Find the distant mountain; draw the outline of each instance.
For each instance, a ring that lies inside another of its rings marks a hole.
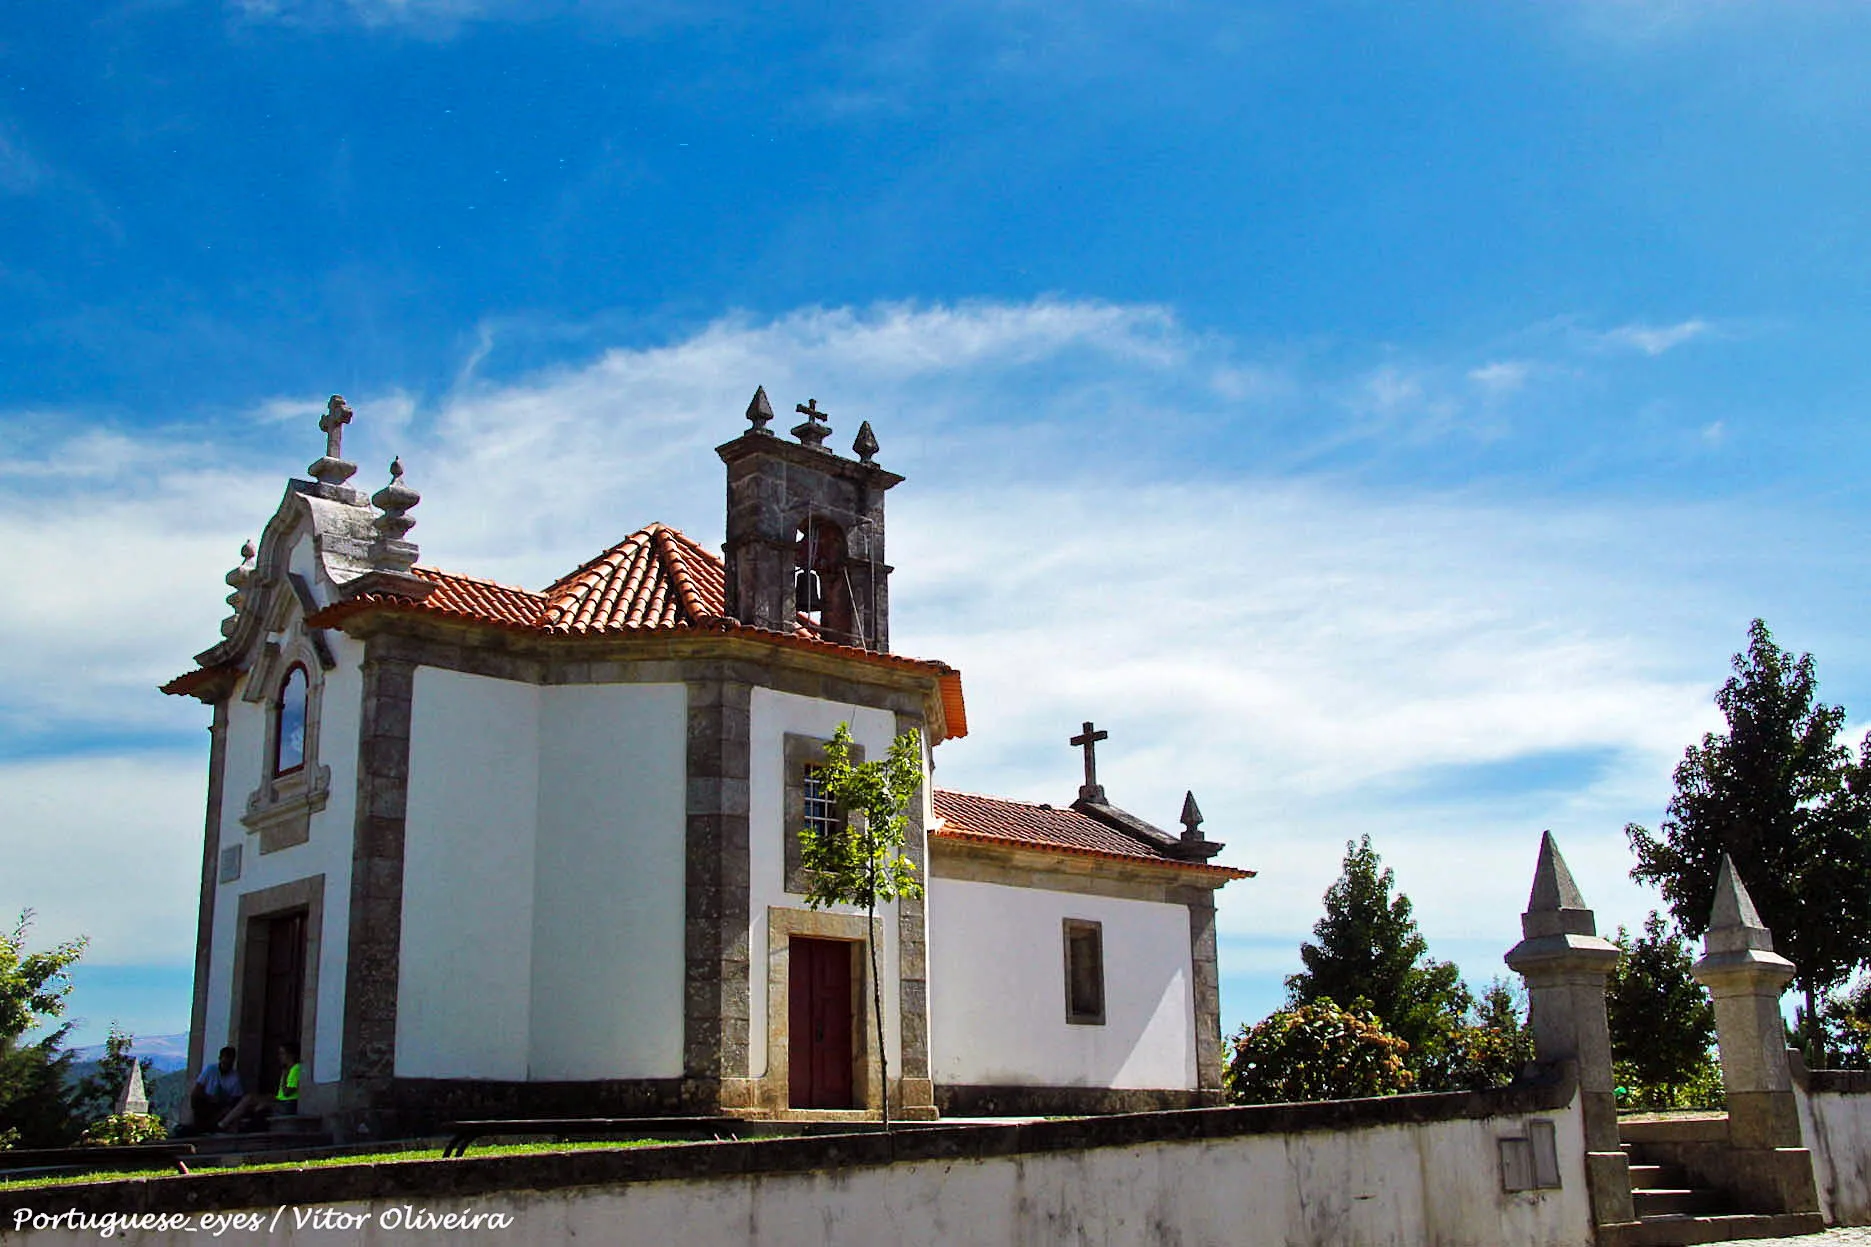
[[[158,1036],[135,1036],[131,1051],[137,1057],[150,1059],[155,1071],[164,1072],[182,1069],[187,1065],[188,1033]],[[93,1063],[102,1058],[107,1050],[103,1043],[71,1050],[80,1064]]]

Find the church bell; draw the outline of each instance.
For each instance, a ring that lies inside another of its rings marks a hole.
[[[795,609],[802,612],[814,612],[823,609],[823,599],[819,577],[816,571],[809,568],[799,568],[795,574]]]

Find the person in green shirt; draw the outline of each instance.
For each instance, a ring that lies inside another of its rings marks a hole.
[[[275,1097],[273,1112],[282,1115],[292,1115],[297,1114],[301,1073],[299,1044],[289,1041],[280,1045],[278,1053],[282,1073]]]
[[[275,1095],[269,1101],[259,1092],[248,1092],[220,1121],[217,1128],[225,1133],[243,1125],[251,1126],[257,1121],[263,1129],[265,1120],[272,1115],[288,1116],[297,1114],[302,1073],[299,1043],[287,1040],[279,1045],[277,1053],[281,1074]]]

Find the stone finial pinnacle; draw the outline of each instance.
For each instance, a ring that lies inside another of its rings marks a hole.
[[[1543,834],[1534,880],[1528,903],[1528,912],[1551,912],[1571,909],[1582,910],[1587,909],[1581,893],[1566,864],[1551,833],[1548,829]]]
[[[132,1058],[128,1075],[115,1100],[114,1111],[118,1114],[148,1114],[150,1106],[140,1062]]]
[[[1710,928],[1742,927],[1762,928],[1763,924],[1752,900],[1740,878],[1730,855],[1724,852],[1718,873],[1710,918]]]
[[[774,412],[763,386],[758,386],[745,413],[745,418],[752,424],[751,432],[772,437],[771,431],[765,426],[774,419]]]
[[[870,424],[867,420],[862,422],[852,448],[863,464],[873,464],[880,447]]]
[[[1203,817],[1191,790],[1187,790],[1179,819],[1184,827],[1183,838],[1187,840],[1200,840],[1204,838],[1200,830]]]
[[[1771,933],[1762,920],[1730,856],[1724,852],[1717,877],[1708,928],[1704,936],[1705,954],[1758,952],[1771,953],[1773,949]]]
[[[417,558],[417,547],[404,538],[417,523],[406,514],[421,501],[421,495],[403,481],[404,469],[399,456],[390,465],[391,481],[371,497],[371,502],[383,512],[372,523],[377,535],[371,546],[371,564],[378,569],[397,572],[407,572]]]
[[[1587,905],[1549,830],[1543,833],[1527,910],[1522,914],[1522,930],[1528,941],[1551,936],[1584,936],[1596,938],[1595,914]]]
[[[246,591],[255,573],[257,549],[253,541],[249,538],[241,547],[241,562],[227,573],[224,581],[233,591],[224,599],[234,613],[222,621],[220,629],[224,636],[231,636],[237,630],[240,613],[246,600]]]

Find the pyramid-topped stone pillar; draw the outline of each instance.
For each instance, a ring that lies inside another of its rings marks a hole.
[[[1709,926],[1704,938],[1704,955],[1692,968],[1693,976],[1710,991],[1714,1004],[1723,1077],[1729,1112],[1731,1141],[1739,1147],[1799,1147],[1801,1142],[1779,996],[1796,975],[1795,965],[1773,951],[1772,940],[1729,857],[1724,854],[1717,881]]]
[[[1597,935],[1593,910],[1588,908],[1550,832],[1543,834],[1527,911],[1522,916],[1523,939],[1505,955],[1506,964],[1525,980],[1529,997],[1529,1014],[1537,1060],[1570,1063],[1577,1071],[1587,1156],[1587,1173],[1595,1223],[1603,1225],[1635,1220],[1627,1158],[1620,1149],[1606,1002],[1606,980],[1618,964],[1618,948]]]

